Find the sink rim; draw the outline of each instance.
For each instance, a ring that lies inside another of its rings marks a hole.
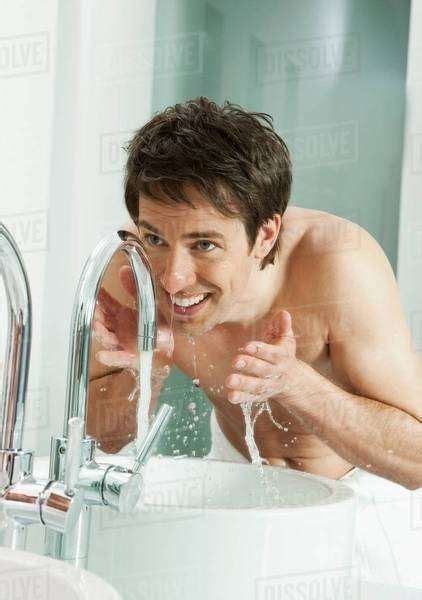
[[[306,510],[326,510],[340,503],[354,503],[357,499],[357,493],[345,482],[289,468],[266,465],[262,465],[265,470],[277,471],[282,475],[281,471],[299,478],[313,481],[328,487],[331,492],[329,497],[307,504],[289,504],[267,507],[254,506],[248,507],[206,506],[183,506],[176,504],[146,504],[146,506],[160,506],[179,512],[190,512],[194,511],[201,512],[217,513],[226,512],[231,514],[236,513],[258,513],[266,516],[270,514],[275,515],[289,511]],[[243,470],[252,468],[258,470],[259,466],[248,463],[242,463],[195,457],[187,457],[153,456],[149,461],[169,463],[174,460],[190,464],[217,463],[223,464],[230,468],[230,466]],[[166,479],[162,483],[179,481],[176,477],[174,480]]]
[[[233,514],[235,512],[259,513],[264,515],[284,513],[288,511],[307,510],[325,510],[335,505],[346,502],[352,503],[357,501],[357,493],[347,482],[305,472],[290,468],[267,465],[263,465],[264,469],[282,471],[300,478],[315,481],[328,487],[332,492],[329,497],[310,504],[292,505],[287,504],[268,508],[256,506],[246,507],[216,507],[210,506],[190,507],[173,504],[159,504],[146,506],[161,506],[167,509],[180,512],[205,511],[212,513],[225,512]],[[260,469],[251,463],[241,463],[233,461],[223,461],[215,459],[209,459],[205,457],[173,456],[153,455],[146,465],[156,462],[168,463],[173,462],[200,465],[208,463],[221,464],[238,469]],[[102,453],[94,459],[100,464],[111,462],[130,469],[133,465],[133,457],[126,455],[109,455]],[[48,472],[49,456],[35,457],[34,466],[34,473],[45,476],[44,471]],[[136,508],[135,514],[142,512],[142,508]],[[44,466],[41,473],[36,467]],[[163,482],[174,481],[167,479]],[[179,480],[175,478],[175,482]]]
[[[71,565],[64,561],[57,560],[47,556],[21,550],[16,550],[6,547],[0,547],[0,575],[7,577],[7,573],[18,571],[44,569],[51,575],[55,576],[61,583],[61,585],[67,585],[71,591],[79,595],[80,600],[88,600],[92,598],[94,594],[100,593],[103,600],[122,600],[120,595],[111,584],[95,574],[82,568]]]

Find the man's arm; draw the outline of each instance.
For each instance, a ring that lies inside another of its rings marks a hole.
[[[309,394],[291,401],[289,407],[302,422],[348,462],[412,489],[422,488],[422,364],[413,344],[400,303],[397,286],[389,263],[376,241],[366,232],[359,227],[360,247],[325,257],[323,266],[330,286],[330,302],[333,309],[327,323],[329,348],[333,373],[349,384],[354,393],[345,391],[308,366],[304,366]]]

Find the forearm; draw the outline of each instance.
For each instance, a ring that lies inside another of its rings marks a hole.
[[[339,455],[350,463],[400,484],[410,489],[422,488],[422,425],[418,420],[401,410],[376,400],[352,394],[340,388],[314,370],[308,365],[304,365],[304,373],[307,380],[305,388],[310,392],[287,398],[280,397],[280,402],[300,420],[307,429],[319,437]]]
[[[115,453],[136,437],[138,425],[137,420],[137,409],[139,398],[139,378],[127,369],[119,369],[90,380],[87,413],[87,433],[96,439],[103,451]],[[164,370],[158,374],[154,372],[151,377],[151,390],[150,413],[155,409],[160,392],[169,371]]]
[[[115,453],[135,438],[137,431],[137,418],[138,388],[136,380],[131,373],[126,370],[119,370],[90,381],[87,411],[87,432],[90,436],[94,437],[104,452]]]

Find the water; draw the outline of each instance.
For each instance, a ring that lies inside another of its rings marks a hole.
[[[187,337],[189,342],[193,345],[193,364],[194,376],[192,381],[195,386],[199,387],[200,380],[199,380],[197,372],[196,348],[195,339],[192,335],[188,335]]]
[[[136,450],[137,452],[148,432],[150,425],[150,410],[152,394],[152,377],[143,376],[147,373],[152,374],[153,354],[153,350],[141,350],[139,358],[139,369],[138,374],[133,373],[136,380],[136,386],[129,396],[129,402],[133,399],[139,390],[139,396],[137,414],[137,427],[138,425],[136,444]],[[171,312],[170,331],[172,331],[174,316],[174,311],[172,308]]]
[[[146,373],[151,373],[153,356],[153,350],[143,350],[140,352],[139,371],[139,386],[140,390],[139,397],[137,415],[137,420],[138,430],[136,444],[137,450],[148,433],[149,427],[149,413],[152,393],[151,386],[151,378],[143,375]]]
[[[254,436],[254,429],[257,418],[265,411],[268,415],[272,423],[279,429],[285,432],[288,431],[288,427],[285,427],[276,421],[272,413],[268,400],[258,401],[249,401],[241,402],[241,407],[245,421],[245,440],[250,456],[252,464],[262,465],[263,461],[266,461],[260,455]],[[257,409],[255,414],[252,418],[252,408],[254,405]]]
[[[251,460],[252,464],[261,465],[262,467],[263,460],[260,455],[254,436],[254,429],[257,418],[261,415],[265,408],[266,401],[258,402],[246,401],[241,403],[241,408],[244,416],[245,424],[245,440]],[[252,418],[252,408],[255,404],[257,410],[254,416]]]

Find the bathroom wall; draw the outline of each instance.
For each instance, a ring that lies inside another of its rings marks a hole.
[[[54,99],[57,22],[57,0],[29,3],[10,0],[0,0],[0,109],[0,218],[13,233],[22,253],[29,274],[33,304],[33,333],[30,376],[28,388],[28,407],[26,419],[26,438],[32,446],[37,439],[45,439],[47,448],[50,434],[51,400],[57,404],[57,397],[52,396],[47,374],[49,370],[52,353],[48,357],[42,352],[47,334],[51,348],[55,346],[54,331],[48,332],[48,323],[46,319],[44,297],[48,278],[47,265],[49,255],[52,250],[49,234],[50,186]],[[0,294],[0,343],[1,352],[0,375],[4,357],[6,329],[6,304],[4,294]],[[60,294],[56,294],[56,300],[62,303]]]
[[[408,65],[406,87],[406,121],[404,133],[405,137],[402,174],[400,216],[398,266],[398,279],[402,300],[412,332],[412,337],[418,351],[422,353],[422,193],[422,2],[416,0],[412,4],[411,23],[409,39]]]

